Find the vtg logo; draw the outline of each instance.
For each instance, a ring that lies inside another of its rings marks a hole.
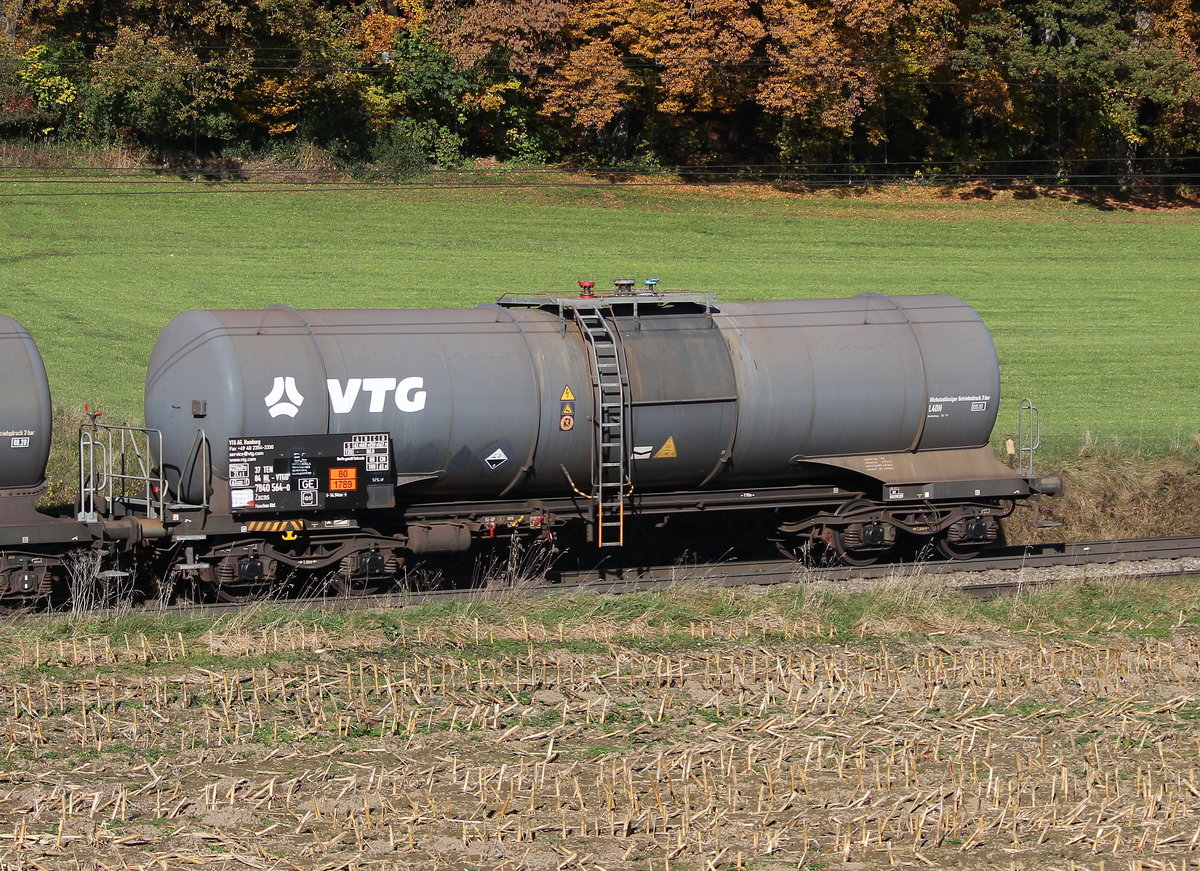
[[[368,412],[374,413],[383,412],[388,393],[392,393],[395,406],[399,411],[408,413],[420,411],[425,408],[427,394],[423,387],[423,377],[407,377],[399,381],[394,378],[352,378],[347,380],[344,386],[337,379],[327,379],[331,411],[338,414],[346,414],[352,411],[360,392],[370,393]]]
[[[304,397],[299,391],[292,376],[276,376],[271,391],[264,397],[270,416],[274,418],[283,415],[295,417],[304,401]],[[286,396],[288,401],[281,401]]]
[[[399,411],[407,413],[418,412],[425,408],[427,395],[422,377],[416,376],[399,380],[392,378],[351,378],[343,383],[336,379],[327,379],[327,387],[331,411],[336,414],[352,413],[360,393],[369,393],[368,413],[378,413],[383,411],[390,393],[394,405]],[[304,400],[292,376],[275,376],[271,391],[263,398],[271,417],[286,416],[295,417]]]

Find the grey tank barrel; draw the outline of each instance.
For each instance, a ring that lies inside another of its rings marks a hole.
[[[33,340],[23,326],[9,317],[0,315],[0,408],[0,489],[26,489],[36,487],[44,481],[50,448],[52,408],[47,374],[40,354]]]
[[[593,364],[583,332],[562,307],[487,305],[472,309],[318,310],[190,311],[165,326],[151,357],[145,392],[146,425],[163,430],[163,465],[170,483],[189,502],[203,498],[198,447],[202,435],[209,447],[213,476],[228,479],[228,439],[315,434],[390,433],[400,490],[425,499],[562,496],[572,483],[589,487],[604,397],[593,385]],[[995,348],[978,314],[962,300],[943,295],[886,296],[865,294],[853,298],[703,305],[664,302],[609,313],[629,380],[627,425],[622,435],[633,485],[639,492],[801,483],[823,457],[923,452],[986,445],[995,421],[1000,384]]]

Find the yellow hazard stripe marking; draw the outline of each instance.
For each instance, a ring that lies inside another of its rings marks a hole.
[[[254,532],[268,532],[299,531],[305,528],[305,520],[284,520],[282,521],[250,521],[247,525],[247,531]]]

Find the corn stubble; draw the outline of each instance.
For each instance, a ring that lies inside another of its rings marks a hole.
[[[452,868],[623,869],[864,867],[1192,869],[1200,858],[1200,639],[1179,632],[1166,640],[1113,637],[1087,643],[995,633],[960,639],[826,644],[820,625],[771,617],[697,622],[669,649],[654,649],[597,621],[579,626],[423,626],[399,638],[289,626],[215,632],[201,639],[167,635],[53,641],[19,639],[0,687],[5,749],[0,769],[0,846],[7,868]]]

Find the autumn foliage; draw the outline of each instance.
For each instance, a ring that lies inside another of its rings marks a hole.
[[[1100,160],[1129,174],[1135,166],[1177,167],[1200,152],[1200,11],[1188,0],[530,0],[388,0],[379,4],[318,0],[149,0],[128,4],[74,0],[0,0],[0,135],[96,142],[133,141],[159,149],[193,149],[209,153],[318,145],[340,160],[454,164],[470,156],[542,162],[568,160],[629,166],[805,163],[912,173],[914,167],[1015,165],[1034,160],[1062,171]]]

